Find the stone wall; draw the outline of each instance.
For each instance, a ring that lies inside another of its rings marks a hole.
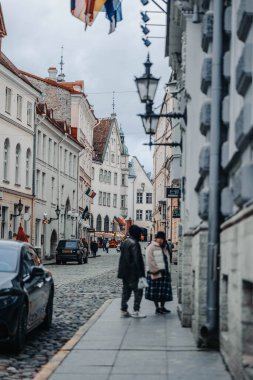
[[[230,370],[236,379],[253,379],[253,260],[252,255],[253,237],[252,233],[253,229],[253,206],[240,212],[223,224],[221,236],[221,252],[220,301],[220,337],[221,351]]]
[[[208,232],[206,226],[202,225],[194,236],[192,240],[192,294],[194,295],[192,301],[192,329],[195,340],[198,346],[200,346],[202,342],[199,332],[201,327],[206,323],[206,313],[207,291],[207,254]]]
[[[54,119],[59,120],[66,120],[68,124],[71,124],[71,95],[69,91],[59,87],[51,85],[47,83],[29,76],[28,78],[31,83],[43,93],[46,100],[48,107],[53,109],[53,115]]]

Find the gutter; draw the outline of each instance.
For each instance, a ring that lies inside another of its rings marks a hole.
[[[219,239],[220,227],[221,222],[219,217],[220,205],[220,157],[221,135],[220,131],[221,119],[222,77],[222,58],[223,47],[222,43],[223,19],[223,2],[219,0],[214,0],[213,7],[214,16],[213,37],[212,83],[211,116],[210,147],[210,162],[209,191],[209,206],[208,229],[209,233],[208,240],[207,286],[207,322],[200,330],[201,337],[206,341],[207,345],[217,345],[219,337],[219,257],[220,243]]]

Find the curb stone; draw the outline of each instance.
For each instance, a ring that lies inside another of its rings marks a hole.
[[[110,298],[100,307],[84,325],[80,327],[70,340],[58,351],[46,365],[42,367],[42,368],[38,373],[32,380],[47,380],[53,373],[68,355],[74,347],[93,325],[101,316],[113,301]]]

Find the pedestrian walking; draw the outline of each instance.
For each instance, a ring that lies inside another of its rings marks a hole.
[[[91,240],[90,247],[91,252],[94,258],[95,256],[96,258],[96,256],[98,249],[98,245],[96,241]]]
[[[123,283],[121,306],[121,316],[124,317],[144,318],[147,316],[140,313],[140,306],[143,295],[143,287],[141,288],[138,287],[139,283],[145,278],[145,270],[143,258],[139,241],[141,236],[141,228],[135,225],[132,225],[129,230],[129,237],[122,243],[121,248],[120,260],[119,261],[118,278],[122,279]],[[134,310],[131,315],[128,311],[128,302],[131,296],[132,292],[134,293]]]
[[[106,248],[106,253],[109,253],[109,250],[110,244],[108,239],[106,242],[105,250]]]
[[[102,246],[104,252],[106,249],[106,241],[104,238],[102,241]]]
[[[148,286],[145,292],[145,298],[149,300],[154,302],[156,309],[156,314],[163,314],[168,313],[171,311],[165,308],[165,303],[173,300],[171,281],[170,264],[170,256],[167,248],[167,244],[165,234],[163,231],[158,231],[156,235],[154,241],[147,247],[146,252],[146,258],[148,270],[147,277]]]

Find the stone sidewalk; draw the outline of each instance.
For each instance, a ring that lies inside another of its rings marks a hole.
[[[181,328],[176,311],[176,302],[170,303],[171,314],[155,316],[152,302],[143,301],[141,310],[147,314],[147,319],[121,319],[119,312],[120,299],[112,302],[100,317],[80,340],[51,376],[49,380],[172,380],[231,380],[230,376],[226,370],[219,353],[214,351],[197,350],[190,329]]]

